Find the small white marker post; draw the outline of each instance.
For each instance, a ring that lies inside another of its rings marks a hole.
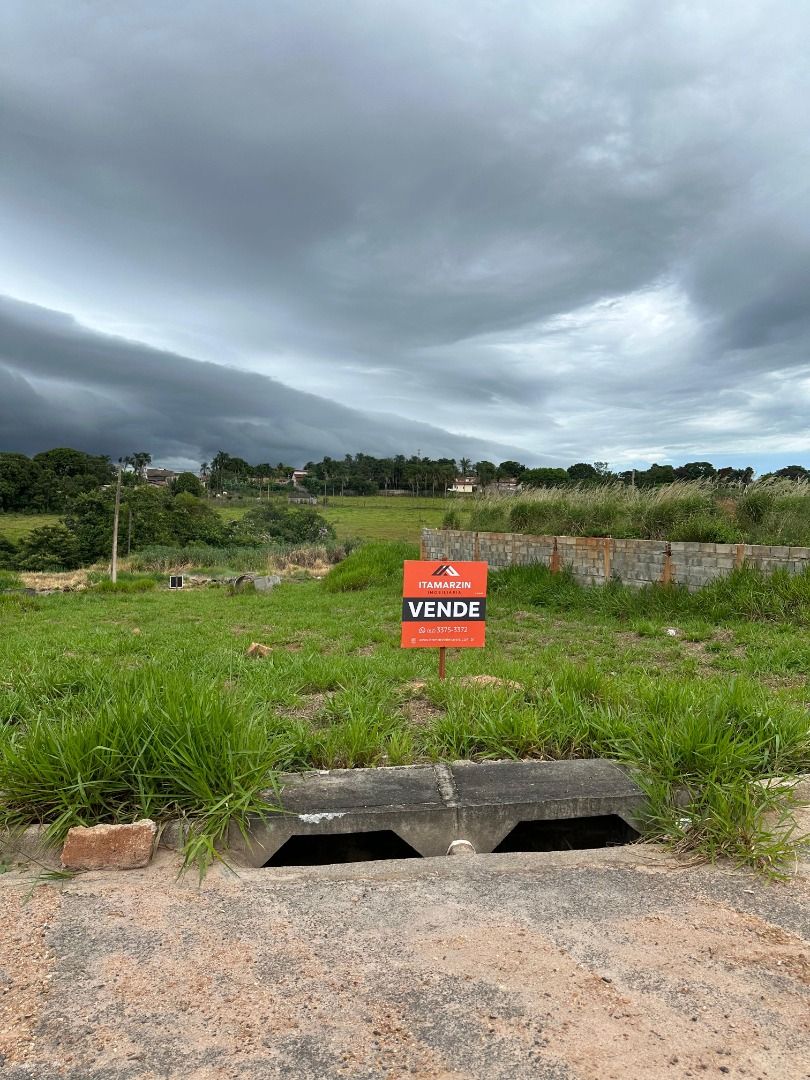
[[[114,584],[117,580],[117,558],[118,540],[121,488],[121,477],[122,469],[120,463],[118,467],[115,501],[112,543],[111,566],[111,580]]]

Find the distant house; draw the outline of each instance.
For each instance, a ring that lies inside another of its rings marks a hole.
[[[301,488],[303,480],[309,475],[305,470],[295,470],[292,474],[291,480],[293,488]]]
[[[165,487],[180,474],[170,469],[150,468],[145,469],[145,478],[148,484],[155,486]]]
[[[318,503],[318,498],[310,494],[303,489],[299,489],[288,496],[288,503],[302,505],[300,504],[317,505]]]
[[[477,477],[468,477],[457,477],[454,482],[447,490],[452,493],[474,493],[478,485]]]

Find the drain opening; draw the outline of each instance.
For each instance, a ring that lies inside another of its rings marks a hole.
[[[629,844],[639,838],[639,833],[617,815],[601,815],[579,818],[529,821],[520,821],[494,850],[495,853],[548,851],[599,848]]]
[[[266,867],[310,866],[369,861],[390,860],[421,857],[417,851],[391,830],[339,834],[294,835],[265,863]]]

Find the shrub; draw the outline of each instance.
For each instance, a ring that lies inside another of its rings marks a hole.
[[[75,569],[81,565],[78,545],[74,534],[62,524],[41,527],[30,532],[21,540],[16,557],[16,567],[22,570],[37,571],[58,571]]]
[[[229,537],[233,543],[256,545],[275,541],[290,544],[302,544],[327,541],[335,537],[334,527],[312,507],[296,507],[277,502],[252,509],[239,521],[230,526]]]

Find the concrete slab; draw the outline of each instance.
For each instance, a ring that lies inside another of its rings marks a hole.
[[[585,759],[565,761],[506,761],[477,763],[461,762],[453,764],[451,772],[458,793],[457,830],[460,837],[469,840],[479,852],[491,852],[520,822],[616,815],[635,828],[645,801],[642,793],[626,771],[614,763],[604,760]]]
[[[234,828],[229,837],[232,856],[238,865],[263,866],[292,836],[321,836],[392,831],[424,857],[446,854],[453,840],[469,840],[478,852],[491,852],[519,822],[610,815],[617,815],[633,827],[644,804],[644,796],[625,771],[611,762],[594,760],[554,762],[512,761],[329,771],[287,775],[281,779],[281,813],[252,821],[248,843]]]

